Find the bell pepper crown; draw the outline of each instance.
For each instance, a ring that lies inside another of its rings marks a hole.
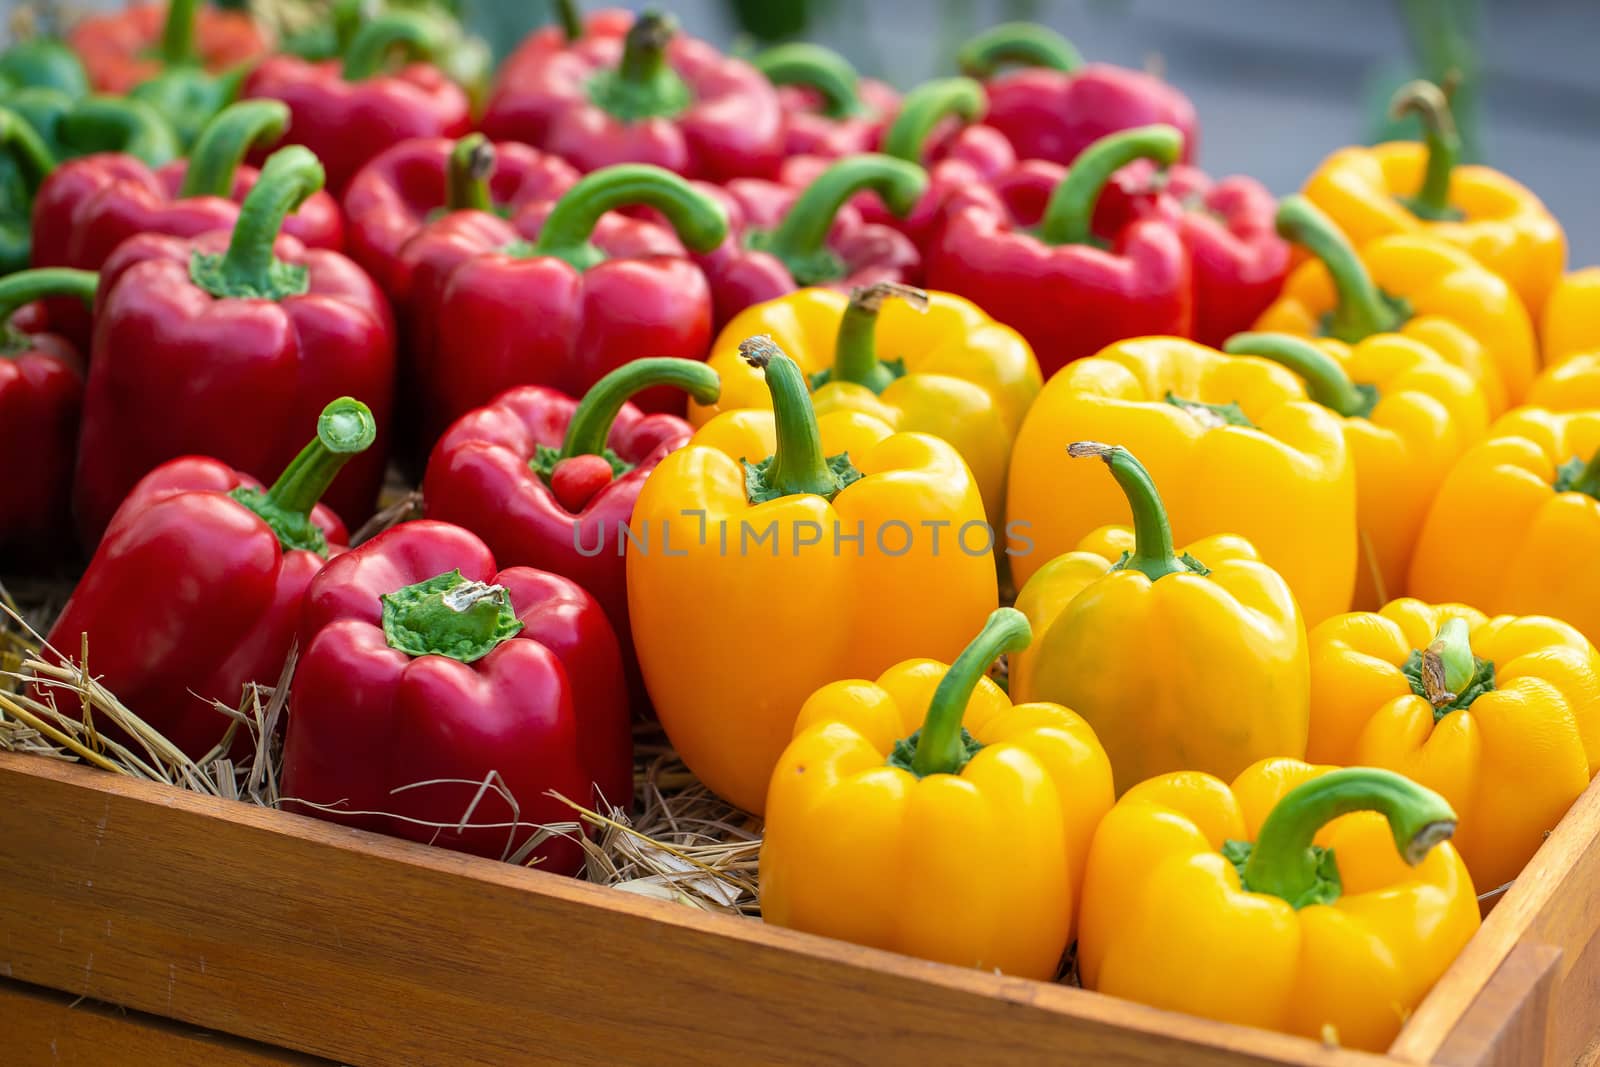
[[[949,118],[958,118],[963,125],[979,122],[987,112],[987,98],[979,82],[967,77],[954,77],[930,81],[914,89],[904,97],[898,114],[883,135],[880,150],[886,155],[914,163],[923,163],[928,149],[928,142],[935,130]]]
[[[828,458],[823,452],[817,419],[804,376],[797,364],[766,335],[746,339],[738,345],[740,354],[750,366],[762,370],[772,399],[777,444],[773,455],[755,464],[740,458],[746,473],[746,493],[749,504],[755,505],[792,495],[816,495],[831,502],[838,493],[863,477],[851,462],[847,452]]]
[[[629,125],[652,118],[672,118],[689,109],[694,103],[694,92],[667,61],[667,48],[679,29],[676,18],[654,9],[640,12],[624,38],[623,53],[616,68],[597,71],[587,84],[589,98],[596,106],[621,123]],[[570,41],[572,34],[570,26],[567,31]]]
[[[1600,501],[1600,448],[1594,454],[1587,461],[1581,457],[1574,457],[1558,467],[1553,488],[1558,493],[1580,493]]]
[[[382,605],[382,627],[388,646],[414,657],[440,655],[468,664],[483,658],[525,628],[517,617],[506,586],[467,580],[458,568],[380,597]]]
[[[1245,891],[1279,897],[1296,909],[1334,903],[1342,895],[1342,884],[1334,851],[1312,843],[1317,831],[1337,817],[1357,811],[1377,811],[1387,819],[1399,855],[1411,867],[1421,863],[1433,847],[1453,836],[1457,815],[1443,797],[1393,772],[1372,768],[1347,768],[1330,772],[1294,788],[1277,803],[1262,825],[1255,842],[1227,840],[1220,851],[1236,868]]]
[[[742,242],[751,250],[767,253],[780,261],[800,287],[820,285],[846,276],[847,265],[826,244],[838,213],[854,195],[866,190],[875,192],[898,218],[907,216],[921,199],[928,186],[927,174],[919,165],[880,154],[863,154],[836,161],[801,191],[777,226],[771,230],[747,229]]]
[[[62,268],[46,268],[16,272],[0,279],[0,359],[30,349],[31,345],[26,336],[11,325],[11,317],[21,308],[34,301],[51,297],[76,297],[89,306],[93,306],[98,284],[98,274],[94,272]]]
[[[700,404],[715,404],[721,393],[721,380],[716,371],[701,361],[668,357],[637,359],[606,374],[584,395],[573,412],[560,449],[539,444],[528,466],[555,491],[559,479],[581,483],[556,494],[568,509],[576,511],[607,483],[632,471],[635,465],[621,458],[606,445],[613,425],[622,408],[632,397],[645,390],[664,386],[682,389]],[[577,465],[587,474],[583,479],[564,473]]]
[[[1434,721],[1438,722],[1451,712],[1469,708],[1478,697],[1494,690],[1496,686],[1494,662],[1476,657],[1471,649],[1468,623],[1464,618],[1452,617],[1442,624],[1435,638],[1426,649],[1413,649],[1401,669],[1415,694],[1428,701],[1434,712]]]
[[[348,460],[370,447],[376,439],[376,421],[367,405],[347,396],[331,401],[319,416],[316,437],[291,461],[269,490],[240,486],[228,495],[257,515],[274,531],[284,551],[305,550],[326,558],[328,546],[325,534],[312,520],[310,514]]]
[[[325,171],[313,153],[301,146],[289,146],[274,153],[266,162],[254,187],[243,201],[226,253],[216,254],[193,253],[189,273],[194,284],[219,299],[226,298],[281,300],[309,292],[309,271],[304,265],[286,263],[275,257],[274,246],[286,216],[325,184]]]
[[[1291,334],[1246,332],[1235,335],[1224,343],[1223,350],[1229,354],[1253,356],[1269,360],[1287,368],[1303,379],[1310,400],[1346,418],[1369,418],[1380,398],[1380,392],[1374,384],[1354,382],[1339,363],[1311,341]]]
[[[951,665],[933,693],[922,727],[909,737],[898,740],[885,763],[921,778],[936,774],[958,774],[983,746],[964,728],[963,719],[972,694],[992,663],[1001,655],[1022,651],[1030,645],[1033,636],[1027,617],[1017,609],[1001,607],[991,614],[982,630]]]
[[[809,382],[813,391],[831,382],[846,382],[860,385],[880,394],[894,381],[907,374],[904,359],[881,360],[877,354],[876,329],[880,310],[886,301],[893,298],[901,299],[917,311],[925,313],[930,305],[927,291],[899,283],[883,282],[853,290],[842,316],[837,336],[834,365],[814,373]]]
[[[1401,86],[1390,100],[1389,114],[1395,120],[1414,113],[1421,119],[1427,156],[1423,178],[1417,192],[1411,196],[1396,196],[1398,201],[1420,219],[1428,221],[1462,221],[1467,215],[1449,203],[1451,177],[1462,151],[1461,140],[1451,111],[1448,91],[1426,80],[1416,80]]]
[[[1396,331],[1415,314],[1408,300],[1382,291],[1376,284],[1351,243],[1326,214],[1303,196],[1296,194],[1282,198],[1276,218],[1276,228],[1281,237],[1303,248],[1322,263],[1328,272],[1336,293],[1336,306],[1324,316],[1320,325],[1321,334],[1353,345],[1375,334]]]
[[[179,196],[187,198],[202,196],[230,197],[233,189],[237,170],[252,147],[270,145],[279,141],[290,124],[289,108],[280,101],[260,99],[230,104],[208,122],[193,145]]]
[[[958,54],[958,65],[963,74],[973,78],[984,79],[992,77],[1005,67],[1015,66],[1043,68],[1072,73],[1085,65],[1081,54],[1069,40],[1044,26],[1025,22],[1011,22],[997,25],[971,38]]]
[[[775,86],[799,86],[813,90],[821,100],[820,114],[835,119],[868,117],[871,111],[860,98],[858,73],[845,58],[833,50],[812,43],[796,42],[776,46],[756,55],[750,63]]]
[[[439,18],[416,12],[388,12],[366,22],[355,34],[344,53],[341,77],[347,82],[359,82],[383,75],[388,68],[388,62],[393,52],[402,51],[410,61],[427,62],[436,58],[448,44],[448,29]]]
[[[1205,576],[1211,572],[1203,562],[1187,553],[1180,556],[1176,553],[1168,515],[1152,478],[1147,470],[1129,450],[1121,446],[1090,442],[1077,442],[1068,446],[1067,453],[1073,458],[1100,458],[1106,465],[1129,501],[1136,548],[1123,554],[1111,567],[1111,571],[1137,571],[1153,582],[1174,574]]]
[[[695,252],[709,252],[728,238],[728,218],[721,204],[669,170],[648,164],[620,164],[597,170],[583,177],[559,198],[547,217],[536,242],[514,241],[501,251],[518,259],[540,256],[559,258],[581,272],[595,267],[608,258],[590,239],[605,212],[633,206],[646,206],[661,213],[686,247]]]

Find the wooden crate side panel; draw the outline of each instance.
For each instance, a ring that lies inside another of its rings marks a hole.
[[[0,1044],[7,1067],[99,1067],[109,1063],[159,1064],[163,1067],[214,1067],[221,1062],[240,1067],[335,1067],[328,1061],[202,1031],[181,1024],[88,1001],[76,1003],[71,996],[0,979]]]
[[[1042,1061],[1124,1067],[1170,1062],[1202,1067],[1291,1064],[1355,1067],[1384,1061],[1276,1035],[1174,1015],[1077,990],[928,964],[348,830],[28,758],[0,758],[0,974],[348,1063],[665,1062],[873,1063],[959,1060],[969,1064]]]
[[[1550,1034],[1552,996],[1562,955],[1560,949],[1519,943],[1480,993],[1467,1015],[1450,1034],[1432,1062],[1443,1067],[1524,1067],[1544,1060]]]
[[[1550,1038],[1513,1061],[1521,1065],[1549,1064],[1553,1067],[1568,1067],[1600,1034],[1600,912],[1595,902],[1600,885],[1600,784],[1599,780],[1586,791],[1484,922],[1483,928],[1432,991],[1391,1048],[1391,1055],[1413,1063],[1432,1063],[1459,1033],[1493,1032],[1493,1019],[1506,1015],[1506,1006],[1481,995],[1519,948],[1525,952],[1556,951],[1549,991]],[[1478,1012],[1488,1013],[1483,1021],[1474,1017]]]

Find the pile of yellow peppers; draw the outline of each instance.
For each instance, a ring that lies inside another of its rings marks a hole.
[[[719,401],[690,410],[696,437],[663,461],[640,495],[632,523],[673,552],[628,545],[629,606],[649,696],[675,748],[711,790],[766,819],[759,885],[765,921],[935,960],[1047,980],[1075,970],[1085,987],[1165,1008],[1382,1050],[1479,926],[1478,896],[1514,880],[1600,766],[1600,267],[1566,276],[1562,231],[1533,194],[1496,170],[1461,164],[1446,102],[1434,86],[1414,84],[1396,102],[1423,117],[1426,141],[1339,150],[1279,209],[1278,230],[1304,257],[1253,329],[1214,349],[1178,337],[1128,337],[1044,381],[1023,337],[960,297],[885,284],[845,294],[813,288],[746,310],[727,327],[709,360],[724,382]]]

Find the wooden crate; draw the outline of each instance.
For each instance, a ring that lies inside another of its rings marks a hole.
[[[33,757],[0,754],[0,1054],[7,1065],[55,1062],[314,1062],[313,1057],[350,1064],[743,1062],[747,1063],[1048,1062],[1107,1067],[1416,1064],[1529,1067],[1587,1061],[1600,1024],[1600,785],[1583,796],[1384,1057],[1333,1049],[1296,1038],[1169,1013],[1077,989],[932,964],[387,838]],[[127,1008],[68,1007],[76,996]]]

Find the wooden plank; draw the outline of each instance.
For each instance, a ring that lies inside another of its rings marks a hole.
[[[1527,868],[1486,919],[1481,930],[1419,1008],[1389,1051],[1394,1057],[1413,1063],[1433,1063],[1456,1033],[1493,1032],[1492,1020],[1481,1023],[1470,1016],[1477,1010],[1497,1014],[1502,1008],[1479,995],[1519,946],[1559,950],[1549,991],[1550,1033],[1542,1062],[1567,1067],[1580,1057],[1600,1033],[1600,910],[1593,902],[1600,882],[1600,780],[1586,791],[1532,859]],[[1538,1050],[1525,1050],[1518,1064],[1540,1064]]]
[[[1552,994],[1562,953],[1560,949],[1519,942],[1480,993],[1460,1023],[1450,1033],[1432,1062],[1443,1067],[1520,1067],[1545,1061],[1545,1047],[1548,1040]]]
[[[182,1024],[89,1001],[74,1002],[74,997],[0,979],[0,1030],[4,1035],[4,1062],[10,1067],[101,1067],[110,1062],[158,1064],[168,1067],[215,1067],[219,1062],[241,1067],[331,1067],[328,1061],[206,1032]]]
[[[1380,1057],[1327,1049],[1300,1039],[1171,1014],[1076,989],[931,964],[342,828],[28,757],[0,757],[0,974],[348,1063],[663,1063],[667,1062],[872,1063],[958,1060],[967,1064],[1043,1061],[1122,1067],[1179,1062],[1195,1067],[1297,1064],[1350,1067],[1383,1063]]]

